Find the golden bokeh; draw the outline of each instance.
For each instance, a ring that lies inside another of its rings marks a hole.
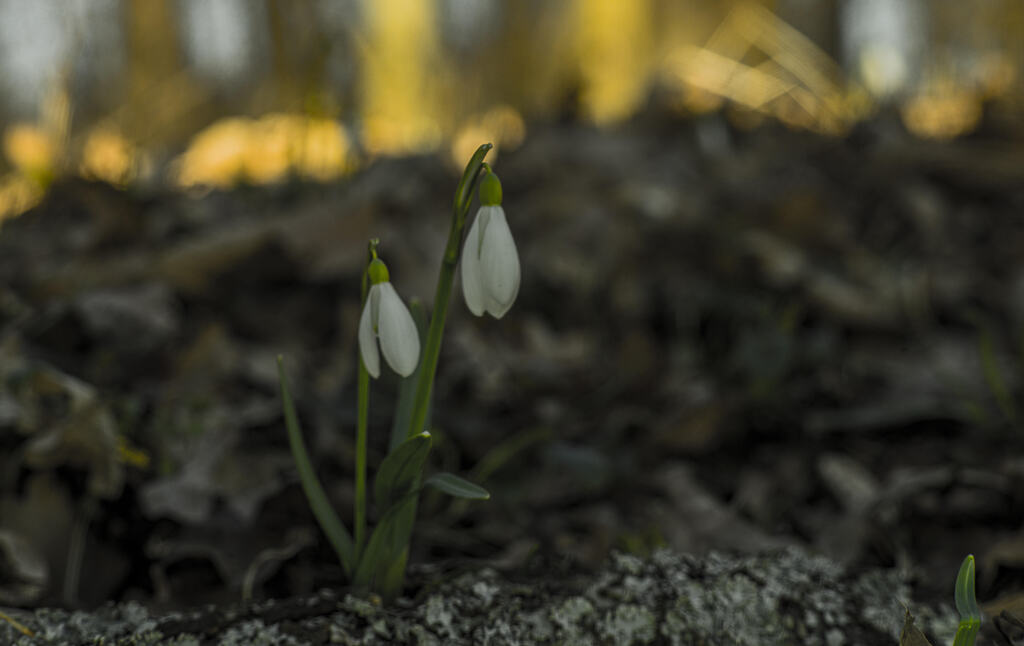
[[[361,110],[363,139],[370,154],[396,155],[434,150],[442,143],[442,129],[439,121],[445,74],[439,51],[435,1],[431,0],[377,0],[365,4],[366,35],[361,50],[364,75]]]
[[[652,96],[683,117],[719,110],[737,127],[752,128],[772,122],[829,135],[841,135],[884,105],[897,107],[908,130],[920,137],[953,138],[976,129],[987,101],[1019,106],[1020,27],[1024,26],[1024,12],[1007,0],[997,0],[983,12],[985,42],[967,42],[953,11],[929,10],[944,27],[931,32],[929,69],[910,67],[892,45],[868,43],[843,68],[829,53],[839,49],[835,36],[806,34],[783,18],[791,15],[781,3],[747,0],[710,3],[699,0],[578,0],[546,4],[493,3],[466,5],[430,0],[375,0],[342,17],[342,27],[330,32],[304,22],[306,39],[289,39],[287,10],[268,17],[273,40],[266,75],[231,91],[208,84],[192,70],[172,23],[174,3],[134,3],[127,26],[131,60],[125,64],[125,84],[115,104],[99,109],[87,103],[78,114],[68,70],[56,74],[34,118],[3,127],[0,216],[16,214],[36,203],[53,180],[68,172],[124,188],[142,180],[167,181],[176,187],[222,187],[283,181],[292,177],[323,182],[337,180],[374,157],[441,152],[458,169],[482,141],[496,144],[490,159],[521,144],[529,118],[545,120],[571,115],[603,128],[613,128],[641,110]],[[344,82],[328,74],[327,51],[343,51]],[[480,34],[471,33],[473,22],[452,21],[452,11],[470,11],[480,19]],[[175,159],[158,166],[153,159]]]
[[[3,151],[6,158],[17,171],[35,181],[41,186],[47,186],[55,175],[59,150],[59,144],[52,135],[39,126],[23,123],[10,125],[5,131],[3,137]]]
[[[574,34],[575,54],[582,83],[580,102],[586,117],[600,125],[608,125],[624,119],[633,114],[646,98],[652,69],[651,65],[653,38],[651,19],[651,0],[576,0],[573,25],[570,33]]]
[[[497,159],[502,149],[515,149],[521,144],[526,134],[526,127],[523,117],[512,106],[500,105],[491,108],[481,114],[469,118],[454,135],[451,147],[451,160],[454,167],[458,168],[465,164],[465,160],[469,159],[482,142],[491,142],[494,146],[488,157],[492,165]]]
[[[903,104],[900,111],[903,122],[909,131],[920,137],[940,139],[949,139],[973,130],[981,118],[982,104],[980,96],[969,88],[956,87],[946,83],[939,83],[922,93],[912,97]]]
[[[123,187],[128,185],[138,177],[142,168],[145,164],[144,155],[138,146],[126,139],[117,129],[107,126],[99,126],[88,133],[83,144],[79,172],[83,177],[107,182],[115,186]]]
[[[355,169],[356,164],[349,137],[341,125],[334,120],[291,114],[268,114],[258,119],[232,118],[220,120],[197,134],[184,153],[175,163],[175,182],[182,187],[201,186],[227,188],[240,182],[259,184],[281,181],[290,175],[320,181],[331,181]]]

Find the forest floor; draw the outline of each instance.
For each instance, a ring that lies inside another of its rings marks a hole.
[[[921,604],[950,604],[957,567],[968,552],[978,557],[978,596],[989,618],[1024,611],[1024,144],[996,125],[954,142],[918,142],[885,117],[862,125],[845,139],[826,138],[770,126],[746,133],[716,115],[689,121],[650,112],[611,132],[564,124],[535,127],[519,150],[503,152],[496,163],[523,268],[518,302],[503,320],[473,318],[455,284],[435,391],[433,468],[457,472],[488,487],[491,501],[470,503],[426,495],[413,541],[408,596],[438,579],[486,567],[514,581],[542,575],[553,562],[579,571],[596,570],[616,550],[645,557],[661,546],[700,558],[712,551],[746,556],[797,547],[853,570],[898,569]],[[154,610],[297,596],[345,586],[344,574],[306,505],[287,447],[274,360],[283,353],[317,469],[342,518],[351,518],[359,277],[368,238],[377,237],[400,295],[430,302],[458,173],[434,156],[383,160],[334,185],[291,184],[195,194],[132,191],[79,181],[59,182],[40,206],[0,227],[0,588],[0,607],[93,607],[108,600],[135,600]],[[395,380],[386,376],[372,385],[370,471],[386,450]]]

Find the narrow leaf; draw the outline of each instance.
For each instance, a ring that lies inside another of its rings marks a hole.
[[[968,555],[963,561],[957,576],[955,587],[955,605],[961,617],[967,617],[980,620],[980,612],[975,595],[975,560],[973,555]]]
[[[354,546],[351,537],[331,505],[327,496],[316,476],[302,437],[302,433],[288,385],[283,366],[283,359],[279,354],[277,361],[283,408],[290,446],[305,494],[316,519],[336,552],[347,575],[351,577],[353,572]]]
[[[379,592],[384,573],[388,571],[407,549],[419,492],[413,491],[395,501],[381,518],[372,533],[352,581],[356,586],[374,589]]]
[[[371,537],[360,563],[355,580],[356,584],[373,589],[386,598],[392,598],[400,592],[404,578],[405,565],[408,555],[408,545],[413,531],[423,469],[431,444],[430,433],[423,432],[406,440],[382,461],[375,480],[375,499],[380,520]]]
[[[409,554],[409,540],[406,540],[404,549],[397,555],[393,558],[383,571],[379,573],[376,585],[377,591],[384,599],[391,600],[395,599],[400,593],[404,585],[404,576]]]
[[[22,624],[3,612],[0,612],[0,620],[6,621],[9,624],[16,630],[20,632],[24,635],[31,638],[35,637],[35,633],[27,627]]]
[[[424,432],[408,439],[386,457],[382,462],[376,476],[374,491],[378,514],[386,514],[391,506],[400,498],[419,488],[423,468],[431,446],[430,433]]]
[[[490,496],[489,492],[483,488],[454,474],[446,472],[442,472],[433,475],[424,482],[424,486],[430,486],[454,497],[459,498],[478,500],[488,500]]]
[[[414,527],[420,491],[416,489],[394,505],[395,513],[387,522],[392,526],[391,533],[390,550],[383,559],[376,564],[375,588],[379,594],[386,599],[394,599],[400,593],[404,583],[405,568],[407,563],[411,538]]]

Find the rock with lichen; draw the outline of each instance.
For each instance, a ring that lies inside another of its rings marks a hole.
[[[30,612],[7,611],[36,636],[25,636],[8,623],[0,622],[0,642],[19,646],[90,643],[124,646],[215,644],[390,644],[612,644],[619,646],[654,644],[756,645],[797,644],[828,646],[893,643],[898,637],[906,604],[910,605],[908,585],[895,570],[871,570],[852,574],[827,559],[790,549],[769,555],[737,556],[714,554],[699,559],[662,550],[645,559],[622,554],[614,555],[600,572],[586,577],[556,575],[534,582],[510,581],[488,567],[436,585],[415,601],[403,599],[388,608],[371,599],[325,591],[311,597],[261,602],[238,608],[205,608],[186,613],[156,614],[133,602],[110,605],[92,612],[41,609]],[[936,626],[949,623],[947,613],[925,610],[923,617],[937,617]]]

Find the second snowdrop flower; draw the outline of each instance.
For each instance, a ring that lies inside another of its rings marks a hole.
[[[501,184],[496,175],[487,168],[485,176],[481,179],[479,192],[481,205],[467,235],[461,261],[461,273],[464,296],[467,306],[474,315],[481,316],[486,312],[499,319],[508,311],[514,302],[520,287],[520,267],[517,250],[501,204],[502,200]]]
[[[389,273],[385,264],[378,258],[374,258],[367,269],[371,284],[360,320],[358,334],[361,356],[368,373],[376,379],[380,374],[380,362],[377,344],[379,339],[380,350],[388,364],[394,371],[403,377],[411,375],[418,364],[420,353],[420,342],[416,326],[408,310],[389,280]]]

